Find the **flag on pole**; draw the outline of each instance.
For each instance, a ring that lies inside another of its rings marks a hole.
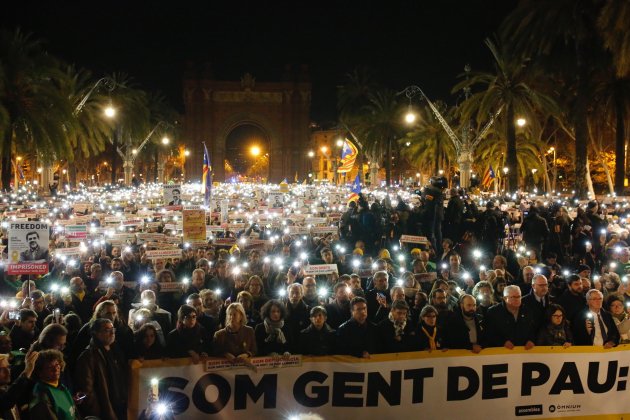
[[[359,199],[359,195],[361,192],[361,186],[360,177],[358,173],[355,179],[351,188],[351,193],[348,198],[348,203],[353,202],[351,201],[356,201]]]
[[[492,182],[495,178],[495,173],[491,165],[490,165],[483,178],[481,184],[483,188],[487,188],[490,186]]]
[[[202,191],[204,194],[204,205],[209,208],[210,205],[210,201],[212,193],[212,170],[210,157],[206,145],[203,141],[204,155],[202,171]]]
[[[337,172],[340,173],[346,173],[351,171],[358,155],[358,149],[353,143],[346,139],[343,144],[341,155],[341,160],[338,167]]]

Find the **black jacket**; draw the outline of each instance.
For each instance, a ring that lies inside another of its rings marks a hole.
[[[591,312],[587,309],[586,309],[579,312],[576,316],[572,324],[572,328],[574,337],[574,343],[577,345],[583,345],[588,346],[593,345],[594,333],[595,329],[592,330],[591,334],[588,333],[586,327],[587,314]],[[611,314],[601,308],[600,313],[601,318],[607,330],[607,340],[604,342],[613,342],[615,346],[619,344],[620,338],[619,332]],[[598,321],[596,317],[592,318],[592,323],[597,323]]]
[[[285,323],[289,328],[291,337],[297,337],[301,331],[309,326],[310,322],[310,309],[303,300],[300,300],[295,307],[289,302],[286,303],[287,314],[285,319]]]
[[[546,315],[546,311],[550,304],[549,296],[547,294],[544,298],[544,306],[537,300],[532,289],[531,292],[522,298],[522,305],[526,307],[530,312],[534,318],[535,324],[535,328],[538,332],[545,322]]]
[[[331,355],[335,353],[336,331],[327,324],[320,330],[315,329],[312,324],[301,331],[298,337],[298,353],[305,355],[311,355],[318,356]]]
[[[560,305],[564,308],[567,320],[572,322],[578,313],[579,313],[587,307],[586,300],[584,296],[580,294],[578,295],[573,294],[570,289],[566,289],[563,293],[557,300],[556,303]]]
[[[345,307],[341,306],[335,302],[324,305],[327,312],[327,323],[330,327],[334,329],[338,329],[340,325],[349,320],[351,316],[350,306],[349,304]]]
[[[527,308],[521,305],[516,319],[507,309],[504,301],[489,308],[485,321],[485,343],[484,347],[503,347],[506,341],[510,341],[516,346],[521,346],[525,345],[527,341],[535,342],[537,333],[535,329],[535,322],[534,318]]]
[[[376,325],[378,350],[379,353],[395,353],[417,351],[418,349],[418,341],[416,333],[413,329],[412,323],[407,322],[402,334],[397,341],[395,334],[395,329],[393,324],[389,318],[384,319]]]
[[[351,355],[357,357],[362,357],[364,351],[372,354],[376,352],[377,346],[376,344],[377,334],[376,326],[371,322],[367,320],[364,325],[360,325],[352,318],[341,325],[337,331],[337,348],[339,354]]]
[[[477,344],[482,345],[485,341],[483,319],[480,315],[476,314],[474,316],[474,322],[476,327],[477,337],[477,343],[470,343],[469,328],[464,319],[461,309],[457,309],[445,320],[445,324],[443,329],[444,343],[444,347],[450,349],[472,349],[472,344]]]

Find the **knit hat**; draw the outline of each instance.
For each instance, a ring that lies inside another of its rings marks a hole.
[[[355,255],[359,255],[363,256],[364,254],[363,250],[360,248],[355,248],[352,253]]]
[[[236,251],[240,252],[240,251],[239,247],[235,244],[233,245],[232,246],[229,251],[230,255],[234,253]]]
[[[421,249],[417,248],[413,248],[412,250],[411,248],[410,254],[414,255],[412,254],[416,253],[419,254],[421,253]]]

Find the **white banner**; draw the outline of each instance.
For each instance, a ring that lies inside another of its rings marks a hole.
[[[334,273],[338,273],[338,268],[337,264],[315,264],[311,265],[304,266],[304,271],[306,275],[312,276],[319,275],[325,275]]]
[[[270,419],[287,418],[301,413],[314,412],[327,419],[349,418],[360,416],[362,420],[390,418],[429,418],[474,420],[518,418],[532,419],[551,418],[622,418],[630,413],[630,400],[627,389],[630,347],[621,345],[617,349],[603,350],[581,347],[563,348],[541,347],[530,350],[485,349],[477,356],[468,351],[443,351],[374,355],[369,359],[359,359],[347,356],[304,357],[300,366],[258,368],[237,368],[226,370],[207,369],[214,364],[191,365],[189,359],[158,361],[133,362],[129,418],[136,418],[146,408],[151,378],[158,379],[159,401],[168,405],[177,417],[189,419],[218,418],[223,419],[246,418]]]

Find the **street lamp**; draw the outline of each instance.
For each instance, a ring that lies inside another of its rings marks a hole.
[[[552,170],[552,178],[553,180],[552,185],[552,192],[555,192],[556,190],[557,169],[556,162],[556,150],[553,146],[548,149],[547,154],[553,153]]]
[[[170,139],[166,136],[164,136],[161,141],[162,141],[163,146],[164,145],[168,145],[170,143]]]
[[[257,157],[260,155],[261,151],[260,147],[256,145],[254,145],[250,148],[250,152],[252,156]]]
[[[104,115],[108,118],[114,118],[116,115],[116,109],[112,106],[110,105],[106,107],[104,111]]]
[[[524,127],[525,126],[527,122],[526,119],[521,117],[516,120],[516,124],[520,127]]]

